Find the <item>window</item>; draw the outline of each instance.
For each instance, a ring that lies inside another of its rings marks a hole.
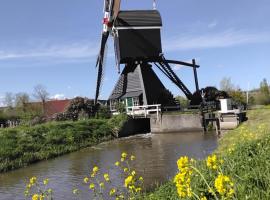
[[[133,106],[139,106],[140,105],[139,101],[139,97],[133,97]]]

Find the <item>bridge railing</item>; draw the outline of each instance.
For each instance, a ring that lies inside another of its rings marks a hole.
[[[156,105],[152,105],[136,106],[126,107],[126,110],[127,114],[132,116],[133,117],[142,117],[142,116],[146,118],[147,116],[151,114],[155,114],[157,115],[157,119],[158,119],[160,114],[161,114],[161,104],[154,104]]]

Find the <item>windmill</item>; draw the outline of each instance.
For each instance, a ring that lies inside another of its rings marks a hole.
[[[133,105],[143,104],[144,105],[158,103],[162,103],[164,100],[164,93],[168,102],[164,103],[173,105],[173,97],[167,91],[152,69],[152,65],[156,66],[159,70],[181,90],[190,101],[191,105],[200,105],[203,100],[199,87],[197,75],[197,66],[194,59],[191,63],[173,60],[169,60],[165,58],[162,49],[161,36],[160,32],[162,25],[162,21],[160,13],[156,9],[150,10],[132,10],[124,11],[120,10],[121,0],[104,0],[104,8],[103,29],[100,49],[96,65],[98,70],[96,90],[95,100],[95,104],[97,104],[104,72],[104,53],[106,44],[109,36],[113,36],[116,58],[116,62],[119,68],[120,64],[126,64],[115,87],[109,99],[112,101],[126,98],[126,103],[129,104],[129,99],[133,97]],[[194,79],[196,90],[193,94],[181,80],[172,69],[171,64],[176,65],[184,65],[192,68],[194,73]]]

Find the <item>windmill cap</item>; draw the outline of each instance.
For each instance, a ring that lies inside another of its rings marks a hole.
[[[161,27],[162,25],[162,21],[160,13],[156,10],[134,10],[130,11],[120,11],[114,23],[114,26],[117,27]]]

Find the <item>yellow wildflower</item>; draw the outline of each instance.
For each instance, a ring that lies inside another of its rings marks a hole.
[[[124,184],[126,188],[133,182],[133,176],[128,176],[125,180],[125,184]]]
[[[121,155],[121,157],[125,159],[127,157],[127,153],[125,152],[124,151]]]
[[[48,178],[47,178],[43,180],[43,184],[46,185],[48,184],[49,180]]]
[[[139,180],[142,181],[143,181],[143,177],[139,177]]]
[[[30,181],[29,181],[31,185],[34,185],[36,183],[37,179],[36,177],[34,177],[30,178]]]
[[[33,194],[32,199],[33,200],[39,200],[39,195],[37,194]]]
[[[208,199],[204,196],[199,199],[201,200],[206,200]]]
[[[73,194],[76,194],[74,195],[78,194],[78,189],[73,189]]]
[[[118,162],[119,161],[115,162],[115,166],[119,166],[121,164]]]
[[[124,162],[125,159],[123,158],[121,158],[121,162]]]
[[[136,172],[133,170],[131,173],[132,176],[135,176]]]
[[[110,193],[110,196],[114,195],[116,193],[116,189],[114,188],[111,189],[109,195]]]
[[[189,162],[189,159],[186,155],[185,157],[181,157],[177,162],[177,167],[178,165],[179,172],[174,178],[174,182],[176,186],[178,195],[183,198],[192,196],[192,192],[190,184],[191,182],[190,177],[192,173]]]
[[[142,190],[139,186],[138,188],[135,188],[135,192],[140,192]]]
[[[205,162],[207,162],[207,166],[208,168],[216,170],[218,167],[218,160],[216,155],[212,155],[211,157],[211,155],[207,157],[207,161]]]
[[[110,178],[108,173],[105,173],[104,176],[105,181],[108,181],[106,182],[110,181]]]
[[[27,184],[26,189],[27,187],[27,190],[31,189],[32,185],[31,184]]]
[[[83,181],[85,182],[83,183],[88,183],[89,179],[88,177],[85,177]]]
[[[135,160],[135,156],[133,155],[131,155],[130,159],[131,161]]]
[[[128,168],[124,168],[124,172],[128,172]]]
[[[104,183],[102,182],[99,184],[101,188],[104,188]]]
[[[230,197],[232,197],[234,193],[233,185],[234,185],[232,181],[231,181],[229,177],[222,174],[219,174],[217,178],[216,177],[215,182],[214,184],[216,189],[221,196]]]
[[[45,196],[44,195],[40,195],[39,198],[39,200],[44,200],[45,198]]]
[[[95,190],[93,189],[95,189],[95,185],[96,184],[92,183],[89,185],[89,189]]]
[[[95,166],[92,171],[94,171],[92,172],[96,174],[99,170],[100,169],[96,166]]]

